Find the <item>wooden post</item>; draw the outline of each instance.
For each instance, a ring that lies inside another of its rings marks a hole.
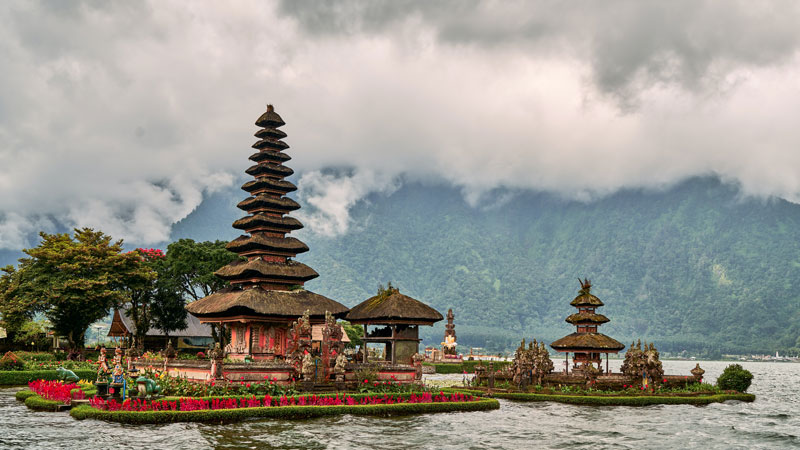
[[[565,357],[566,369],[566,373],[568,376],[569,372],[569,352],[566,352]]]
[[[606,373],[608,376],[609,372],[609,353],[606,353]]]
[[[391,361],[392,365],[396,365],[396,344],[397,340],[396,333],[396,325],[392,325],[392,333],[391,354]]]
[[[367,332],[368,324],[364,323],[364,335],[363,346],[364,358],[363,363],[367,363],[368,361],[368,352],[367,337],[368,333]]]

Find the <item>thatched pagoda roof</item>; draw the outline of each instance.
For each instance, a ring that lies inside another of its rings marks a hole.
[[[236,260],[216,271],[214,274],[226,280],[233,280],[247,278],[258,278],[262,277],[277,280],[304,282],[320,276],[315,270],[308,266],[299,262],[293,261],[281,262],[281,263],[265,261],[259,257],[251,260]]]
[[[280,130],[273,128],[264,128],[259,130],[253,135],[261,139],[269,137],[276,139],[282,139],[287,137],[286,133]]]
[[[246,230],[260,227],[265,228],[269,228],[286,232],[303,228],[302,222],[292,217],[288,216],[277,217],[259,213],[236,220],[233,224],[234,228]]]
[[[573,324],[600,324],[609,322],[609,319],[605,316],[601,314],[596,314],[590,313],[583,312],[579,313],[573,314],[566,318],[566,322]]]
[[[265,128],[277,128],[281,126],[285,125],[285,123],[280,116],[274,111],[274,107],[271,105],[267,105],[267,111],[262,114],[257,120],[255,124],[260,127]]]
[[[291,156],[281,152],[269,151],[261,151],[251,155],[248,159],[258,163],[263,161],[284,163],[292,159]]]
[[[352,308],[345,319],[353,323],[382,323],[431,324],[438,321],[443,320],[443,316],[436,310],[417,300],[400,293],[395,288],[370,298]]]
[[[251,146],[252,148],[261,149],[273,149],[279,151],[284,150],[289,148],[289,145],[279,139],[275,139],[270,137],[266,137],[258,141]]]
[[[557,340],[550,344],[553,349],[565,352],[569,351],[590,352],[616,352],[626,348],[623,344],[610,337],[600,333],[574,333]]]
[[[303,242],[293,237],[275,238],[266,236],[262,234],[255,234],[251,236],[240,236],[227,244],[226,248],[234,253],[238,253],[256,251],[285,253],[291,253],[296,254],[306,252],[310,249]]]
[[[254,209],[261,208],[267,208],[275,210],[288,212],[300,209],[300,205],[295,201],[287,197],[275,197],[265,194],[259,194],[253,197],[249,197],[237,204],[237,207],[248,212]]]
[[[591,282],[587,279],[582,280],[578,279],[581,285],[581,290],[579,291],[579,295],[574,298],[570,305],[575,307],[586,306],[590,306],[599,307],[604,305],[604,303],[590,292],[592,287]]]
[[[226,317],[241,315],[250,315],[294,318],[302,316],[307,309],[311,317],[324,318],[326,311],[339,318],[346,314],[348,310],[345,306],[333,300],[318,294],[302,289],[293,291],[269,290],[256,286],[248,289],[241,289],[233,287],[222,289],[202,299],[190,303],[186,306],[186,310],[202,319]]]
[[[246,173],[254,177],[265,176],[287,177],[295,173],[292,169],[286,166],[266,162],[262,162],[252,166],[245,170]]]
[[[251,193],[254,191],[261,189],[267,189],[273,191],[285,193],[294,191],[298,188],[294,184],[288,181],[262,177],[244,183],[241,188],[246,191]]]

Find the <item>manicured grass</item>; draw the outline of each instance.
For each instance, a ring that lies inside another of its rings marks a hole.
[[[39,396],[34,394],[33,396],[30,396],[25,399],[25,405],[32,410],[41,411],[53,412],[58,411],[63,404],[59,402],[45,399]]]
[[[701,405],[732,400],[751,402],[755,400],[755,396],[751,394],[719,394],[695,396],[665,396],[653,395],[631,396],[598,396],[576,395],[560,395],[525,393],[493,393],[492,397],[518,401],[539,402],[548,401],[580,405],[605,406],[643,406],[663,404],[678,404]]]
[[[26,399],[32,396],[36,395],[36,393],[28,389],[18,391],[15,395],[16,400],[24,402]]]
[[[19,371],[0,371],[0,385],[25,385],[29,382],[41,379],[44,380],[54,380],[58,379],[56,371],[51,369],[49,370]],[[92,379],[96,378],[97,374],[95,370],[80,369],[72,371],[81,379]]]
[[[463,402],[380,404],[376,405],[293,406],[263,407],[211,410],[183,411],[102,411],[87,405],[81,405],[71,410],[70,415],[78,420],[93,419],[132,424],[150,424],[180,422],[213,422],[218,423],[233,422],[254,418],[302,419],[344,414],[385,416],[464,411],[485,411],[499,408],[499,401],[492,399],[482,399],[477,401]]]

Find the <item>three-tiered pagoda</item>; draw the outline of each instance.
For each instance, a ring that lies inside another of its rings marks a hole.
[[[566,352],[567,364],[567,371],[569,371],[568,362],[570,352],[574,353],[573,359],[574,363],[574,368],[579,370],[585,365],[597,364],[601,370],[602,354],[606,354],[606,373],[608,373],[608,354],[620,352],[625,346],[611,337],[597,332],[598,327],[609,320],[606,316],[596,313],[596,308],[604,306],[603,302],[591,293],[591,283],[588,279],[580,280],[581,288],[579,294],[570,304],[578,309],[578,313],[568,316],[565,321],[578,327],[576,332],[557,340],[549,345],[558,352]]]
[[[305,243],[287,234],[304,226],[288,214],[301,206],[286,195],[298,188],[284,178],[293,174],[293,170],[283,164],[291,159],[284,151],[290,147],[281,140],[288,135],[277,128],[286,124],[270,104],[267,111],[258,118],[256,125],[262,128],[254,134],[259,139],[252,147],[259,150],[248,158],[256,164],[246,170],[254,179],[245,183],[241,188],[251,195],[236,206],[248,214],[233,223],[233,227],[248,233],[228,243],[227,248],[243,257],[219,269],[215,274],[231,283],[229,287],[186,305],[186,309],[205,323],[213,323],[230,328],[231,336],[228,348],[229,356],[236,359],[268,360],[285,358],[287,351],[288,326],[308,311],[311,323],[324,323],[326,311],[340,318],[349,311],[343,304],[302,288],[305,282],[317,277],[318,273],[309,266],[293,260],[295,256],[309,250]]]

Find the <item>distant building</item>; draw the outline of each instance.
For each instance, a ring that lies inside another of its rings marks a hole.
[[[213,343],[210,326],[202,323],[192,314],[187,314],[187,329],[169,332],[169,338],[176,342],[175,349],[204,349]],[[107,337],[131,339],[136,334],[136,327],[126,310],[115,309],[113,319]],[[162,330],[155,328],[150,328],[145,335],[143,347],[149,350],[159,350],[166,347],[167,337]]]

